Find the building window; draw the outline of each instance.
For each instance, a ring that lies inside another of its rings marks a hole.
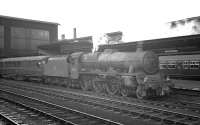
[[[44,30],[32,29],[29,31],[31,32],[30,36],[31,42],[31,48],[32,50],[36,50],[37,48],[37,46],[47,44],[49,43],[49,31]]]
[[[48,44],[49,42],[49,31],[37,29],[31,29],[19,27],[12,27],[11,30],[11,47],[12,49],[23,50],[37,50],[37,46],[45,44]]]
[[[26,29],[25,28],[17,27],[12,27],[11,30],[11,37],[13,38],[17,38],[19,39],[22,38],[20,39],[24,38],[22,39],[26,38]]]
[[[49,32],[45,30],[33,29],[31,29],[31,39],[38,40],[45,40],[49,41]]]

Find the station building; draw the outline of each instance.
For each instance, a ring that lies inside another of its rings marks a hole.
[[[39,51],[41,54],[52,55],[57,55],[70,54],[74,52],[80,52],[78,51],[87,52],[92,52],[93,46],[94,48],[93,44],[94,40],[92,36],[79,37],[78,39],[76,36],[76,30],[74,27],[74,38],[72,39],[64,39],[57,41],[59,42],[47,44],[46,45],[42,45],[38,46]],[[123,35],[121,31],[119,31],[115,32],[105,33],[105,35],[108,39],[107,43],[105,44],[117,44],[122,43],[122,35]]]
[[[58,39],[58,23],[42,21],[34,20],[19,18],[4,16],[0,16],[0,58],[10,57],[27,56],[39,55],[38,51],[37,46],[56,42]]]

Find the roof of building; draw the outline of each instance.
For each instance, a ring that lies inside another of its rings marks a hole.
[[[198,49],[200,46],[199,42],[200,38],[200,34],[195,35],[181,36],[176,37],[162,38],[158,39],[144,40],[140,41],[136,41],[125,43],[116,44],[110,45],[100,45],[99,50],[100,51],[104,51],[104,49],[116,49],[120,51],[135,51],[137,47],[137,42],[142,42],[144,50],[154,50],[159,52],[162,51],[174,49],[178,49],[183,51],[187,51],[200,50]]]
[[[88,36],[84,37],[81,37],[73,39],[69,39],[59,40],[59,42],[50,44],[49,45],[57,44],[62,45],[60,44],[72,43],[77,42],[75,41],[80,42],[84,42],[84,41],[88,42],[92,42],[92,36]]]
[[[54,52],[52,53],[59,54],[68,53],[76,51],[86,51],[84,50],[90,51],[92,44],[92,36],[86,36],[88,37],[83,37],[72,39],[68,39],[60,40],[57,42],[52,43],[50,44],[42,45],[38,46],[38,49],[44,51],[51,53]]]
[[[8,19],[15,20],[20,20],[18,21],[22,20],[20,21],[26,21],[39,23],[43,23],[57,25],[61,25],[59,23],[53,22],[44,21],[36,20],[29,19],[14,17],[8,16],[0,15],[0,18]]]

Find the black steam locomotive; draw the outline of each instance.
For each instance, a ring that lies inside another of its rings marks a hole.
[[[160,72],[159,67],[159,60],[157,56],[152,52],[147,51],[125,52],[118,52],[114,50],[105,50],[104,52],[86,53],[82,52],[78,52],[63,56],[57,56],[53,57],[47,56],[25,57],[14,58],[0,59],[0,73],[2,77],[6,77],[11,78],[24,80],[27,79],[37,79],[42,81],[47,84],[55,83],[61,85],[68,87],[76,88],[80,88],[85,91],[90,90],[100,93],[104,92],[112,95],[117,94],[124,96],[135,95],[140,99],[168,95],[172,86],[171,82],[167,78],[164,74]]]

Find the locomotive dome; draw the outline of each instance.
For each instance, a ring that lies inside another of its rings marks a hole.
[[[158,56],[154,53],[150,51],[148,51],[144,53],[143,60],[143,64],[144,70],[146,73],[153,74],[158,72],[159,68],[159,61]]]

